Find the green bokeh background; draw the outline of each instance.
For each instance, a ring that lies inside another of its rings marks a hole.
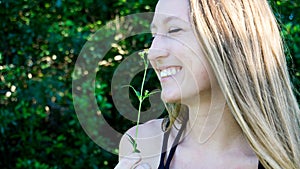
[[[0,129],[0,168],[40,168],[44,169],[53,168],[97,168],[106,169],[113,168],[117,163],[117,156],[102,149],[89,138],[80,125],[74,110],[72,95],[72,74],[76,60],[83,46],[89,37],[109,21],[119,17],[141,12],[154,11],[156,1],[148,0],[57,0],[44,1],[38,0],[33,1],[25,0],[16,1],[10,0],[0,0]],[[102,64],[101,68],[105,74],[98,75],[95,92],[99,107],[109,123],[120,132],[124,132],[135,123],[123,118],[116,110],[112,101],[110,90],[110,78],[115,69],[122,60],[115,59],[115,56],[120,55],[124,58],[131,53],[149,46],[151,42],[151,35],[145,34],[132,37],[118,43],[110,50],[105,59],[107,64]],[[299,101],[299,95],[296,91],[300,86],[300,2],[296,0],[269,0],[278,19],[287,48],[286,52],[292,81]],[[147,83],[156,84],[154,77],[149,79]],[[134,83],[139,84],[139,76]],[[133,105],[137,102],[132,98]]]

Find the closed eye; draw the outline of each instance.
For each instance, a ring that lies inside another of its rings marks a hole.
[[[170,33],[176,33],[182,30],[181,28],[174,28],[172,29],[171,29],[167,32]]]

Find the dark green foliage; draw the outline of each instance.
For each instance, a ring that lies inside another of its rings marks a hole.
[[[81,1],[73,0],[31,1],[27,0],[21,1],[4,0],[0,2],[0,100],[0,168],[40,168],[44,169],[53,168],[95,168],[108,169],[117,164],[117,156],[103,150],[90,139],[81,127],[73,107],[72,88],[72,74],[75,62],[84,44],[91,34],[95,32],[109,21],[117,17],[140,12],[153,11],[156,1],[148,0],[89,0]],[[125,56],[149,46],[151,38],[149,34],[140,34],[120,42],[110,50],[105,59],[108,63],[97,76],[95,94],[97,98],[97,103],[106,119],[114,128],[122,133],[134,124],[120,115],[114,107],[110,92],[111,77],[119,62],[113,59],[116,55],[121,54]],[[293,82],[296,89],[300,89],[300,18],[299,3],[295,0],[289,1],[285,0],[277,1],[270,1],[282,23],[282,31],[291,55],[287,59],[289,63]],[[146,89],[151,90],[157,88],[152,85],[155,77],[149,76],[146,81]],[[138,89],[140,76],[131,85]],[[138,102],[133,99],[133,106]],[[89,85],[88,81],[83,85]]]
[[[284,38],[286,47],[287,47],[286,54],[287,52],[287,58],[291,79],[294,85],[295,91],[297,94],[298,104],[300,100],[300,44],[300,5],[298,1],[296,0],[278,0],[276,1],[271,1],[271,5],[272,5],[275,12],[275,16],[277,17],[282,30],[282,34]]]
[[[1,79],[0,84],[0,121],[0,168],[113,168],[117,161],[117,156],[107,152],[94,143],[83,130],[75,114],[72,102],[72,73],[76,59],[88,37],[107,22],[120,15],[153,10],[154,2],[136,1],[129,2],[115,0],[81,1],[73,0],[69,1],[59,0],[47,1],[0,1],[0,27],[1,31],[0,64]],[[110,82],[108,77],[98,75],[101,85],[96,85],[96,92],[98,104],[108,118],[118,117],[116,110],[112,108],[112,102],[108,91]],[[106,68],[106,76],[112,75],[117,64]],[[128,122],[121,126],[115,127],[124,132],[132,124]],[[112,58],[119,53],[115,48],[109,53],[108,58]],[[136,37],[136,41],[145,41],[145,36]],[[124,44],[124,50],[131,50],[128,44]]]

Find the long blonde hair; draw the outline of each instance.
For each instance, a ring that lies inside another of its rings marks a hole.
[[[300,123],[298,103],[293,93],[288,73],[284,54],[282,41],[277,23],[269,5],[266,0],[190,0],[191,20],[193,24],[195,32],[203,51],[207,57],[214,71],[215,75],[222,90],[233,115],[243,131],[252,148],[256,153],[261,163],[267,168],[281,169],[279,168],[300,169],[300,140],[299,129]]]

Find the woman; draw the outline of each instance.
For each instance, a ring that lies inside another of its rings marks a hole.
[[[151,28],[154,35],[154,39],[148,57],[160,80],[162,88],[161,98],[167,105],[170,117],[166,120],[159,119],[150,121],[140,126],[137,144],[141,154],[132,153],[132,146],[125,134],[120,143],[120,161],[115,169],[144,168],[166,168],[181,169],[186,168],[217,169],[235,169],[239,168],[246,169],[269,168],[300,169],[300,162],[299,107],[293,94],[288,76],[281,38],[275,19],[266,0],[158,0]],[[135,127],[126,133],[134,137]]]

